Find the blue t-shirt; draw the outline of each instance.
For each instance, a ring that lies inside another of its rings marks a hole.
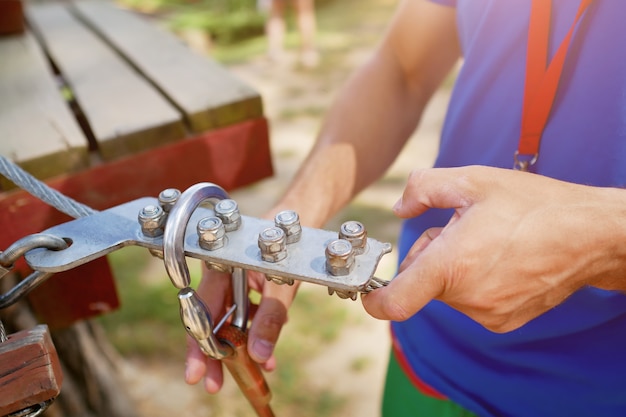
[[[626,294],[585,287],[562,304],[517,330],[506,334],[495,334],[443,303],[434,300],[408,321],[392,324],[394,333],[409,363],[419,377],[443,394],[481,416],[569,417],[580,416],[626,416]],[[626,183],[626,0],[596,0],[576,29],[568,54],[553,109],[543,135],[536,171],[541,174],[572,182],[601,186],[623,187]],[[519,137],[523,92],[530,0],[431,0],[456,8],[458,31],[465,61],[456,82],[442,133],[440,152],[435,165],[441,167],[477,164],[511,168]],[[446,225],[452,212],[434,209],[404,223],[399,242],[400,259],[404,257],[414,241],[426,228]],[[551,57],[573,22],[580,1],[553,0]],[[594,219],[589,219],[589,227],[593,227]]]

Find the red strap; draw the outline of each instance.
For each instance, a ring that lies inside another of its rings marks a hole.
[[[518,149],[519,154],[534,156],[538,155],[541,136],[548,119],[555,97],[567,53],[574,30],[584,13],[594,0],[581,0],[576,17],[566,36],[560,45],[551,62],[547,66],[548,49],[550,30],[550,19],[552,4],[552,0],[533,0],[530,18],[527,52],[526,73],[521,131]]]

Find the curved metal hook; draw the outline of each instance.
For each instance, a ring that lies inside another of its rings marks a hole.
[[[180,316],[187,333],[196,340],[202,352],[211,358],[220,360],[233,355],[233,348],[220,342],[214,334],[214,327],[212,318],[208,309],[197,294],[192,288],[185,288],[180,291],[178,296],[180,307]]]
[[[8,291],[0,296],[0,310],[8,307],[20,300],[21,298],[29,293],[53,275],[53,273],[39,271],[35,271],[29,275]]]
[[[179,289],[183,289],[190,286],[190,276],[188,267],[185,259],[184,246],[184,237],[187,226],[193,212],[202,202],[208,200],[214,204],[218,201],[224,199],[229,198],[225,190],[215,184],[209,183],[200,183],[190,187],[182,193],[175,205],[170,211],[166,223],[163,238],[163,257],[166,270],[174,286]]]
[[[208,200],[214,205],[220,200],[228,198],[228,194],[219,186],[209,183],[199,183],[189,188],[183,192],[176,203],[170,211],[166,223],[163,238],[163,259],[166,270],[174,286],[180,289],[178,296],[180,307],[181,319],[187,331],[197,342],[203,352],[214,359],[222,359],[230,356],[234,353],[231,347],[220,342],[213,333],[214,327],[212,318],[207,307],[193,289],[189,288],[190,284],[190,275],[185,256],[184,247],[184,238],[188,223],[195,209],[203,202]],[[247,307],[245,311],[247,320]]]
[[[42,248],[53,250],[61,250],[66,249],[69,245],[64,239],[50,234],[32,234],[16,241],[4,251],[0,253],[0,266],[7,268],[11,268],[16,261],[27,252],[33,249]],[[0,295],[0,310],[10,306],[51,277],[54,273],[39,271],[35,271],[22,280],[16,285],[5,293]],[[2,270],[8,273],[9,269],[4,269]]]
[[[38,233],[26,236],[16,241],[4,251],[0,253],[0,265],[9,268],[23,255],[30,250],[38,248],[44,248],[52,250],[62,250],[67,248],[68,246],[67,242],[63,239],[54,235]]]

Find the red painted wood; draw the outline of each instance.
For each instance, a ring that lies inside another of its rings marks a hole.
[[[24,21],[22,0],[0,0],[0,35],[20,33],[24,31]]]
[[[65,175],[46,181],[48,185],[66,195],[97,210],[101,210],[145,196],[156,196],[164,189],[172,187],[183,190],[198,182],[213,182],[229,190],[250,184],[273,174],[269,143],[268,126],[265,118],[260,118],[212,131],[142,153],[93,167],[73,175]],[[109,287],[102,283],[107,279],[100,274],[99,268],[110,270],[105,260],[95,265],[88,264],[73,271],[53,276],[47,283],[33,292],[34,308],[46,323],[56,326],[81,318],[88,312],[97,313],[93,306],[117,306],[113,279],[108,277]],[[41,231],[72,219],[63,214],[22,190],[0,193],[0,249],[4,249],[21,237]],[[44,305],[47,293],[54,294],[56,305]],[[24,274],[30,272],[23,261],[15,265]],[[79,279],[82,285],[76,284]]]
[[[61,329],[71,325],[77,321],[99,316],[119,308],[120,304],[112,271],[107,258],[103,257],[68,271],[54,275],[32,292],[28,297],[34,312],[41,322],[46,323],[51,330]]]

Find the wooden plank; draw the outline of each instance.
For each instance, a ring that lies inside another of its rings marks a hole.
[[[169,32],[128,11],[117,8],[109,1],[85,0],[74,3],[77,13],[100,33],[157,86],[183,111],[192,130],[199,133],[206,130],[262,116],[263,110],[260,95],[210,58],[195,53]]]
[[[37,178],[43,179],[64,173],[75,172],[88,165],[87,141],[59,90],[43,53],[32,35],[28,32],[21,35],[7,36],[0,38],[0,56],[3,57],[0,67],[0,153],[21,166]],[[14,186],[3,178],[0,182],[2,189],[9,189]]]
[[[185,135],[181,113],[166,100],[142,77],[97,36],[80,22],[61,4],[41,4],[29,4],[26,11],[28,21],[36,30],[53,60],[72,89],[77,101],[88,121],[98,144],[101,156],[107,160],[134,153],[180,139]]]
[[[60,362],[47,327],[43,325],[39,325],[30,330],[24,330],[9,336],[8,340],[0,344],[0,415],[7,415],[48,400],[55,398],[60,393],[63,376]]]

